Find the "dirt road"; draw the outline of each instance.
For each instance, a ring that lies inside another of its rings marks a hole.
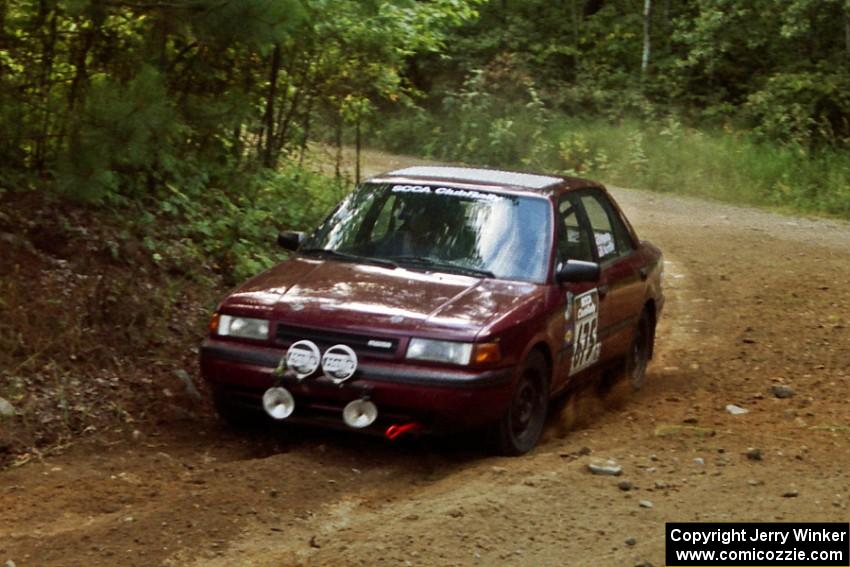
[[[0,473],[0,565],[11,559],[17,567],[118,565],[127,566],[501,565],[662,565],[664,521],[801,520],[848,521],[850,510],[850,226],[839,222],[806,220],[713,203],[635,191],[614,191],[641,236],[653,240],[665,250],[667,304],[646,389],[634,394],[621,388],[603,398],[587,392],[550,421],[544,441],[533,454],[516,459],[490,457],[467,444],[427,441],[397,446],[348,434],[283,429],[238,436],[212,420],[167,421],[134,439],[98,440],[72,448],[66,454]],[[625,471],[620,477],[593,476],[585,465],[594,458],[615,459]],[[366,167],[385,169],[397,165],[370,153]],[[776,383],[790,386],[794,396],[778,399],[771,390]],[[728,403],[750,410],[741,416],[726,412]],[[760,449],[761,460],[747,458],[748,448]]]

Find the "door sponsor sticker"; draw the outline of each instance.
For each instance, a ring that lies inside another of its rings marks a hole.
[[[596,288],[578,295],[574,298],[574,340],[573,353],[570,371],[570,376],[587,368],[599,360],[601,352],[601,345],[598,340],[599,297],[598,290]]]
[[[603,258],[616,251],[615,244],[611,232],[596,232],[594,236],[598,251],[598,255]]]

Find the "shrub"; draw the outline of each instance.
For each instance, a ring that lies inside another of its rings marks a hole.
[[[744,108],[756,134],[765,139],[807,147],[850,143],[850,77],[844,72],[827,70],[796,73],[781,73],[770,78],[762,89],[750,95]]]

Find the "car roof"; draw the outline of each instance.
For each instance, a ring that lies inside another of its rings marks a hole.
[[[598,183],[577,178],[492,169],[455,166],[414,166],[388,172],[370,179],[374,182],[383,182],[407,180],[419,183],[434,182],[470,186],[477,186],[491,190],[507,189],[513,192],[553,193],[559,190],[590,186],[601,187]]]

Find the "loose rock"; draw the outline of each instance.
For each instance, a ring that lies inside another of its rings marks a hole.
[[[622,480],[617,485],[620,490],[625,491],[630,491],[633,487],[632,483],[626,480]]]
[[[634,537],[630,537],[625,540],[625,544],[631,546],[637,545],[636,544],[637,542],[635,538]]]
[[[741,415],[749,413],[749,410],[733,404],[728,404],[725,408],[727,412],[733,415]]]
[[[794,396],[794,390],[790,386],[782,384],[774,384],[771,388],[771,392],[776,398],[785,399]]]
[[[798,496],[799,492],[796,490],[790,490],[783,493],[782,496],[786,498],[793,498]]]
[[[748,448],[746,453],[747,459],[755,461],[762,461],[762,453],[760,449],[756,448]]]
[[[0,397],[0,417],[13,417],[16,413],[14,406],[4,398]]]
[[[699,457],[698,458],[694,458],[694,463],[697,465],[705,465],[705,461],[703,458]]]
[[[588,468],[592,474],[603,475],[618,476],[622,474],[622,467],[614,461],[610,460],[605,462],[594,462],[588,463]]]
[[[650,501],[646,500],[642,500],[638,503],[640,507],[650,509],[648,508],[653,508],[653,503]]]
[[[184,385],[187,394],[193,398],[200,400],[202,396],[196,387],[191,377],[184,369],[178,369],[174,371],[175,377],[179,379]]]

